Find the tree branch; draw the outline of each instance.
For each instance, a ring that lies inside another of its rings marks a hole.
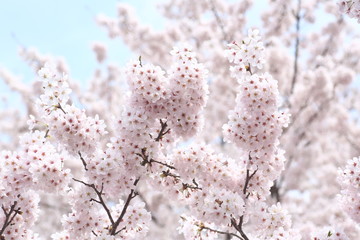
[[[167,122],[163,122],[161,118],[160,120],[161,128],[159,133],[157,137],[155,139],[156,142],[159,142],[164,136],[165,135],[168,133],[169,133],[170,129],[171,128],[167,129],[166,128],[168,127]]]
[[[103,189],[103,183],[100,191],[96,188],[95,184],[89,184],[83,181],[73,178],[74,181],[84,184],[84,185],[93,189],[97,195],[99,199],[100,200],[90,199],[90,201],[94,201],[102,205],[107,214],[110,221],[112,225],[114,225],[114,221],[110,211],[105,202],[103,198],[102,199]]]
[[[15,218],[17,214],[21,214],[20,208],[17,208],[16,210],[17,201],[14,201],[14,202],[10,207],[9,213],[4,206],[3,204],[2,207],[1,207],[5,215],[5,220],[3,225],[0,231],[0,236],[1,240],[6,238],[3,235],[7,227],[11,225],[11,224]]]
[[[231,219],[231,223],[234,228],[238,231],[243,239],[244,240],[249,240],[249,239],[245,233],[244,232],[242,228],[243,222],[243,217],[245,216],[241,216],[240,219],[239,224],[237,224],[235,219],[233,218]]]
[[[164,166],[170,169],[176,170],[174,169],[176,168],[166,163],[161,162],[153,159],[149,159],[149,157],[146,151],[146,148],[142,148],[141,151],[141,153],[137,153],[135,154],[139,156],[144,160],[140,163],[142,166],[146,166],[144,165],[149,164],[151,168],[152,163],[156,163]]]
[[[249,240],[249,239],[243,230],[243,220],[244,216],[243,214],[240,218],[238,225],[235,218],[232,218],[231,220],[231,224],[240,234],[243,240]],[[248,186],[250,181],[254,176],[258,170],[259,169],[254,170],[254,172],[250,174],[250,170],[248,168],[246,171],[246,176],[245,183],[243,189],[243,194],[244,194],[246,200],[250,195],[250,193],[248,193]],[[251,159],[250,151],[249,153],[249,161],[251,161],[252,157]]]
[[[207,230],[212,231],[210,232],[215,232],[215,233],[227,235],[235,237],[239,239],[244,240],[244,239],[236,234],[228,232],[221,231],[210,228],[203,225],[198,226],[200,227],[200,231],[204,229]]]
[[[120,215],[116,221],[112,226],[111,230],[110,231],[110,235],[115,235],[122,231],[123,229],[119,230],[121,231],[117,231],[116,232],[117,228],[123,219],[123,218],[125,215],[127,209],[129,205],[131,200],[135,197],[137,196],[137,191],[136,193],[134,189],[131,189],[131,191],[128,196],[124,206]],[[140,178],[137,178],[134,183],[134,186],[136,186],[139,181]]]
[[[88,171],[86,162],[85,161],[83,157],[82,156],[80,151],[78,151],[78,154],[81,160],[85,170]]]
[[[296,35],[295,44],[294,61],[294,65],[292,81],[290,91],[290,95],[294,94],[293,93],[295,84],[297,80],[298,70],[298,63],[299,53],[300,35],[300,24],[301,18],[300,14],[301,8],[301,0],[298,0],[297,12],[295,18],[296,16]]]
[[[57,103],[59,104],[54,107],[57,108],[61,110],[65,115],[66,113],[64,109],[63,109],[60,103]]]

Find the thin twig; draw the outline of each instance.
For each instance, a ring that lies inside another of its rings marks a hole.
[[[168,170],[162,172],[161,177],[170,177],[174,178],[174,179],[177,183],[181,181],[182,187],[181,191],[183,191],[187,189],[198,190],[202,190],[201,186],[200,188],[199,186],[195,179],[192,180],[192,181],[194,185],[187,183],[182,182],[180,178],[181,177],[172,173]]]
[[[1,239],[5,239],[3,235],[6,229],[9,225],[11,225],[17,214],[21,214],[20,208],[17,208],[16,210],[17,201],[14,201],[14,202],[10,207],[9,213],[4,206],[3,204],[2,207],[1,207],[4,213],[5,217],[5,219],[2,227],[0,231],[0,237]]]
[[[231,223],[234,228],[239,232],[243,240],[249,240],[249,239],[243,230],[243,220],[244,216],[243,214],[240,218],[238,225],[235,218],[233,218],[231,219]],[[254,177],[255,174],[257,173],[258,169],[254,170],[254,172],[250,174],[250,170],[248,169],[246,170],[246,174],[245,183],[243,189],[243,193],[244,195],[247,200],[250,195],[250,191],[248,194],[248,188],[250,180]],[[249,151],[249,161],[251,161],[251,154]]]
[[[152,163],[156,163],[164,166],[170,169],[176,170],[174,169],[176,168],[166,163],[161,162],[153,159],[149,159],[149,157],[147,153],[147,149],[146,148],[142,148],[141,151],[141,153],[136,153],[136,155],[141,157],[143,161],[140,163],[143,167],[144,166],[148,164],[149,164],[151,168]]]
[[[59,105],[54,106],[59,109],[65,114],[66,114],[65,110],[63,109],[60,103],[57,104]]]
[[[300,14],[301,8],[301,0],[298,0],[297,12],[295,18],[296,16],[296,36],[295,43],[294,62],[294,67],[292,81],[290,91],[290,95],[294,94],[293,93],[295,84],[296,84],[298,72],[298,62],[299,54],[300,36],[300,24],[301,18]]]
[[[85,170],[88,171],[86,162],[85,161],[83,157],[82,156],[81,152],[79,151],[78,150],[78,154],[81,160]]]
[[[254,175],[256,174],[257,170],[255,170],[250,176],[250,171],[251,170],[247,169],[245,183],[243,190],[243,194],[246,195],[247,191],[247,189],[249,182]]]
[[[50,130],[48,128],[45,133],[44,137],[45,139],[50,135],[48,135]]]
[[[275,198],[277,202],[281,202],[280,191],[280,185],[276,180],[273,182],[273,186],[270,189],[271,197]]]
[[[180,178],[180,176],[178,175],[176,175],[170,172],[170,170],[166,170],[168,171],[162,171],[161,175],[159,176],[163,177],[167,177],[169,176],[177,180],[181,179]]]
[[[99,200],[96,200],[92,198],[91,201],[94,201],[102,205],[107,214],[110,221],[112,225],[114,225],[114,221],[110,211],[105,202],[103,198],[102,199],[103,189],[103,183],[100,191],[96,188],[95,184],[90,184],[80,180],[73,178],[74,181],[81,183],[88,187],[92,188],[96,194],[98,196]]]
[[[241,237],[245,240],[249,240],[249,239],[245,233],[244,232],[242,228],[243,222],[243,217],[245,216],[241,216],[239,222],[239,224],[237,224],[235,219],[233,218],[231,219],[231,223],[234,228],[240,233]]]
[[[140,55],[138,59],[139,61],[140,66],[143,67],[142,62],[142,56]]]
[[[170,129],[165,129],[168,127],[167,122],[163,122],[161,118],[160,120],[161,128],[159,133],[157,137],[155,139],[156,142],[159,142],[164,136],[165,135],[168,133],[169,133]]]
[[[116,221],[112,226],[110,233],[110,235],[114,235],[113,236],[117,234],[121,231],[124,230],[122,229],[119,231],[117,231],[117,228],[123,219],[124,216],[126,212],[131,200],[135,197],[137,196],[137,192],[133,189],[131,189],[131,191],[128,196],[124,206],[120,215]],[[134,183],[134,186],[136,186],[139,181],[140,178],[137,178]]]
[[[200,226],[200,230],[204,229],[213,232],[220,234],[229,235],[235,237],[239,239],[244,240],[244,239],[236,234],[228,232],[221,231],[217,230],[204,226]]]
[[[103,191],[103,183],[101,188],[100,192],[94,184],[90,184],[80,180],[73,178],[74,181],[81,183],[88,187],[92,188],[98,196],[99,200],[98,200],[91,198],[90,201],[94,201],[102,205],[107,214],[109,219],[111,223],[111,227],[109,228],[110,234],[111,235],[115,236],[116,235],[125,229],[125,227],[117,231],[117,229],[120,223],[121,223],[126,212],[131,200],[135,197],[137,196],[137,191],[136,193],[134,189],[131,189],[131,191],[127,199],[120,215],[115,222],[113,218],[110,211],[102,197]],[[139,181],[140,178],[137,178],[134,182],[134,186],[136,186]]]

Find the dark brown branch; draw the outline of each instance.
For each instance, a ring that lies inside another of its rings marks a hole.
[[[50,135],[48,135],[50,130],[48,128],[45,133],[44,138],[46,138]]]
[[[5,220],[3,225],[0,231],[0,237],[1,239],[5,239],[3,235],[7,227],[11,225],[17,214],[21,214],[20,208],[17,208],[16,210],[17,201],[13,201],[15,202],[10,206],[10,210],[8,212],[6,209],[3,204],[2,207],[1,207],[5,215]]]
[[[110,221],[112,225],[114,225],[114,221],[110,211],[105,202],[103,198],[102,199],[103,189],[103,183],[100,191],[96,188],[95,184],[89,184],[83,181],[73,178],[74,181],[81,183],[88,187],[92,188],[96,194],[98,196],[99,200],[96,200],[92,198],[90,201],[94,201],[102,205],[107,214]]]
[[[270,189],[271,197],[275,198],[277,202],[281,202],[280,191],[280,184],[277,184],[279,183],[275,180],[273,183],[273,185]]]
[[[86,162],[85,161],[83,157],[82,156],[81,152],[79,151],[78,150],[78,154],[81,160],[85,170],[88,171]]]
[[[155,160],[151,158],[150,160],[149,157],[146,151],[146,148],[142,148],[141,151],[141,153],[137,153],[135,154],[141,157],[143,161],[140,163],[143,167],[144,166],[148,164],[149,164],[151,168],[152,163],[156,163],[164,166],[170,169],[174,169],[176,168],[168,164]]]
[[[249,239],[243,230],[243,220],[244,216],[241,216],[238,224],[237,225],[236,219],[232,218],[231,220],[231,224],[240,234],[243,240],[249,240]],[[254,172],[250,174],[250,170],[248,168],[246,171],[246,176],[245,183],[243,189],[243,195],[244,193],[246,200],[250,195],[250,193],[248,191],[248,186],[250,181],[254,176],[258,170],[257,168]],[[249,161],[251,161],[251,154],[249,151]]]
[[[245,66],[246,71],[249,72],[252,76],[253,74],[251,68],[251,67],[250,63],[248,66]]]
[[[181,191],[183,191],[187,189],[198,190],[202,190],[201,186],[200,188],[199,186],[195,179],[192,180],[193,185],[188,183],[185,183],[181,181],[180,176],[176,175],[172,173],[168,170],[162,172],[161,177],[173,177],[176,182],[180,182],[182,183],[182,187]]]
[[[115,233],[114,235],[116,235],[122,231],[126,229],[126,226],[124,227]]]
[[[109,209],[106,204],[103,198],[102,199],[103,189],[103,183],[100,191],[96,188],[95,184],[90,184],[80,180],[73,178],[74,181],[81,183],[88,187],[92,188],[98,196],[99,200],[91,198],[90,201],[93,201],[98,203],[101,204],[106,212],[111,223],[111,227],[109,228],[110,234],[111,235],[116,235],[125,229],[125,227],[117,231],[117,229],[120,223],[121,223],[126,212],[131,200],[135,197],[137,196],[137,192],[133,189],[131,189],[131,191],[127,198],[121,213],[115,222],[114,220]],[[139,181],[140,178],[137,178],[134,182],[134,186],[136,186]]]
[[[155,141],[159,142],[164,136],[165,135],[168,133],[169,133],[170,129],[165,129],[168,127],[167,122],[163,122],[161,118],[160,120],[161,128],[159,133],[157,137],[156,136]]]
[[[204,226],[200,225],[202,226],[198,226],[200,227],[200,231],[204,229],[213,232],[220,234],[222,234],[235,237],[239,239],[244,240],[244,239],[236,234],[228,232],[221,231],[217,230]]]
[[[167,167],[171,169],[175,169],[176,168],[170,165],[156,160],[152,159],[150,159],[150,164],[154,162]]]
[[[296,16],[296,35],[295,44],[294,61],[294,65],[292,81],[290,91],[290,95],[294,94],[293,93],[295,84],[296,84],[298,72],[298,62],[299,54],[300,36],[300,24],[301,18],[300,14],[301,8],[301,0],[298,0],[297,12],[295,18]]]
[[[190,189],[197,190],[202,190],[202,188],[200,187],[197,186],[199,185],[193,185],[186,183],[182,183],[182,188],[183,186],[182,190]]]
[[[115,235],[119,233],[119,232],[123,230],[122,228],[120,231],[117,231],[117,228],[123,219],[123,217],[124,217],[131,200],[137,196],[137,192],[133,189],[131,189],[131,191],[128,196],[124,206],[120,215],[116,221],[112,226],[111,230],[110,231],[110,235]],[[139,181],[140,178],[137,178],[134,183],[134,186],[136,186]]]
[[[254,175],[256,174],[257,170],[255,170],[250,176],[250,171],[251,170],[247,169],[245,183],[243,190],[243,194],[246,195],[249,182]]]
[[[164,177],[168,177],[168,176],[172,177],[177,180],[181,179],[179,178],[181,177],[172,173],[168,170],[166,171],[162,171],[161,175],[159,176]]]
[[[243,239],[244,240],[249,240],[249,239],[245,233],[244,232],[242,228],[243,222],[243,217],[245,216],[241,216],[240,219],[239,224],[237,224],[235,219],[233,218],[231,219],[231,223],[234,228],[238,231]]]
[[[142,62],[142,56],[140,55],[138,59],[139,60],[139,64],[142,68],[143,67]]]
[[[65,110],[63,109],[60,103],[57,104],[59,105],[54,106],[59,109],[65,114],[66,114]]]

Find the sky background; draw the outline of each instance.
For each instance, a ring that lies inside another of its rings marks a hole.
[[[116,16],[116,4],[119,2],[126,2],[131,4],[136,10],[141,20],[155,26],[161,26],[162,19],[156,8],[157,3],[163,0],[134,0],[120,1],[112,0],[100,1],[78,0],[24,0],[0,0],[1,7],[0,12],[0,65],[5,67],[17,75],[24,75],[24,81],[30,81],[33,79],[26,79],[32,76],[30,69],[24,69],[25,64],[18,55],[18,50],[20,45],[27,47],[35,47],[41,53],[56,56],[63,56],[70,67],[72,76],[78,79],[86,79],[90,77],[96,64],[95,57],[91,50],[91,44],[96,41],[104,42],[111,50],[109,54],[111,60],[117,61],[121,64],[125,63],[131,56],[129,49],[123,44],[120,39],[113,40],[109,39],[105,30],[99,27],[95,21],[97,14],[102,13],[108,16]]]
[[[15,75],[21,77],[22,81],[28,83],[34,81],[34,74],[31,69],[21,58],[18,53],[20,46],[36,48],[42,54],[63,57],[69,66],[71,77],[80,81],[81,86],[85,88],[97,64],[95,55],[91,50],[92,43],[101,42],[108,46],[108,56],[109,62],[115,62],[119,65],[123,65],[128,61],[135,57],[120,39],[110,39],[105,30],[96,23],[96,16],[101,13],[114,18],[117,14],[116,7],[117,3],[122,2],[128,3],[134,7],[141,21],[151,25],[158,29],[163,26],[163,20],[157,8],[158,4],[165,0],[106,0],[102,1],[76,0],[0,0],[0,66],[5,68]],[[21,109],[21,97],[10,90],[0,78],[0,109],[10,108],[16,105]]]
[[[85,88],[97,64],[94,53],[90,50],[93,42],[101,42],[108,46],[108,62],[114,62],[121,66],[131,59],[136,58],[119,38],[110,39],[104,29],[97,25],[95,19],[97,15],[101,13],[114,18],[117,14],[116,7],[117,3],[121,2],[128,3],[135,8],[136,13],[141,22],[149,24],[157,29],[161,29],[165,25],[162,17],[157,8],[158,4],[167,0],[60,0],[0,0],[0,68],[4,67],[17,76],[21,76],[23,81],[28,83],[34,80],[34,74],[18,54],[19,46],[34,47],[41,53],[64,58],[69,66],[71,77],[80,81],[81,86]],[[21,99],[8,89],[0,78],[0,109],[16,105],[21,108]],[[264,8],[266,0],[256,0],[253,9],[247,13],[250,27],[260,27],[261,23],[260,13]]]
[[[113,39],[109,38],[106,31],[97,24],[95,19],[98,14],[104,14],[111,17],[115,17],[117,13],[116,6],[119,2],[127,3],[134,7],[137,15],[141,22],[149,24],[156,29],[160,29],[165,25],[157,5],[167,0],[106,0],[100,1],[88,0],[0,0],[0,68],[4,67],[27,83],[34,81],[34,74],[31,69],[21,58],[18,53],[20,46],[36,48],[42,54],[64,58],[69,67],[71,77],[78,80],[84,88],[91,77],[97,64],[94,53],[90,50],[93,42],[101,42],[108,46],[108,62],[115,62],[121,66],[135,57],[119,38]],[[17,105],[21,108],[21,99],[6,86],[2,79],[0,79],[0,110]],[[253,17],[253,23],[260,22],[260,17]],[[256,2],[262,2],[265,0],[259,0]]]

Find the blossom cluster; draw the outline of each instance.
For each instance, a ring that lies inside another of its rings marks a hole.
[[[258,166],[258,168],[268,164],[274,157],[277,152],[277,148],[283,127],[286,127],[289,121],[289,114],[278,110],[279,104],[279,94],[276,80],[268,73],[260,74],[253,74],[250,65],[252,57],[248,55],[255,56],[256,62],[262,63],[263,50],[261,41],[257,30],[249,31],[248,37],[242,46],[248,43],[256,43],[255,47],[248,48],[242,47],[235,49],[230,44],[231,50],[227,50],[228,60],[236,65],[232,68],[238,73],[235,76],[240,84],[239,88],[239,92],[236,98],[236,105],[234,110],[230,111],[229,116],[229,122],[223,126],[223,133],[226,141],[233,142],[242,150],[249,155],[249,164]],[[254,64],[255,67],[261,68],[262,64]]]
[[[234,63],[235,66],[231,66],[230,70],[235,78],[240,78],[248,72],[251,72],[252,67],[254,70],[255,68],[262,69],[265,61],[263,41],[262,43],[261,38],[257,29],[249,29],[247,37],[243,39],[241,44],[234,42],[228,45],[228,49],[225,52],[226,56],[227,56],[230,63]]]
[[[201,146],[191,148],[185,151],[176,151],[172,157],[172,162],[177,170],[177,174],[181,177],[181,181],[175,181],[178,194],[178,198],[185,202],[195,210],[191,214],[202,221],[214,223],[215,225],[220,226],[229,224],[232,218],[240,218],[245,212],[244,201],[245,197],[239,189],[244,189],[244,179],[235,177],[236,175],[243,176],[245,172],[241,165],[237,165],[233,159],[215,153],[209,147]],[[164,178],[171,178],[171,176],[164,176]]]
[[[184,213],[179,230],[191,239],[215,239],[220,232],[237,232],[231,227],[239,218],[241,223],[246,223],[245,216],[253,215],[247,201],[253,201],[256,206],[266,206],[265,202],[258,200],[265,200],[273,183],[279,176],[284,167],[285,160],[283,151],[277,148],[278,140],[283,127],[288,121],[288,116],[278,111],[278,93],[276,81],[267,73],[261,75],[251,74],[249,60],[240,60],[238,64],[246,63],[247,71],[239,73],[242,77],[239,81],[241,86],[239,90],[236,109],[230,113],[230,121],[227,128],[231,131],[224,131],[225,138],[233,140],[242,151],[242,155],[236,160],[216,153],[206,146],[193,147],[185,151],[176,151],[171,157],[171,161],[176,170],[172,172],[165,171],[157,183],[170,190],[168,195],[181,200],[193,209],[190,217]],[[300,239],[300,235],[296,232],[292,231],[290,218],[286,211],[278,205],[263,207],[264,211],[257,211],[260,215],[256,217],[259,221],[256,237],[267,239],[285,239],[289,238]],[[252,50],[256,52],[260,48],[250,48],[243,52],[250,55]],[[247,55],[236,52],[238,59],[247,59]],[[259,36],[249,34],[249,38],[259,40]],[[256,43],[261,46],[261,42]]]
[[[118,20],[101,17],[98,22],[108,29],[111,37],[121,37],[127,45],[142,57],[128,64],[123,72],[107,60],[107,48],[96,42],[92,47],[98,63],[89,89],[80,91],[63,72],[68,72],[62,62],[42,55],[31,49],[22,48],[20,54],[37,73],[50,59],[57,67],[47,65],[39,72],[42,83],[38,81],[31,86],[0,69],[0,73],[6,80],[7,85],[22,95],[31,119],[28,121],[30,133],[23,135],[26,128],[22,122],[25,118],[15,110],[0,112],[0,129],[14,139],[21,133],[21,142],[10,140],[5,146],[16,151],[3,151],[0,156],[0,239],[49,239],[53,229],[61,231],[52,235],[53,240],[86,239],[96,240],[137,239],[219,239],[300,240],[300,234],[291,227],[293,221],[304,239],[319,240],[340,240],[359,239],[360,229],[353,221],[359,222],[358,159],[352,159],[340,173],[339,186],[335,183],[336,167],[342,163],[335,161],[351,158],[359,149],[355,141],[359,136],[357,117],[360,107],[357,89],[350,84],[360,71],[357,29],[350,29],[351,20],[339,14],[339,5],[343,12],[359,21],[359,1],[296,1],[272,0],[261,16],[267,44],[262,43],[258,30],[250,30],[243,40],[230,44],[225,52],[229,61],[224,58],[224,42],[243,38],[241,29],[246,25],[246,12],[260,1],[213,1],[171,0],[163,6],[165,17],[171,18],[171,25],[159,31],[141,24],[129,7],[122,3],[118,5]],[[193,43],[193,50],[188,46],[181,46],[166,54],[173,44],[186,39]],[[63,215],[62,226],[55,215],[51,221],[40,221],[34,225],[36,219],[46,219],[53,211]],[[204,66],[212,71],[209,80],[212,95],[207,108],[207,72]],[[289,122],[289,115],[281,110],[288,107],[293,117],[290,127],[281,138],[282,130]],[[333,16],[316,21],[315,14],[319,11]],[[39,97],[39,84],[43,84],[43,93],[34,107],[33,99]],[[303,27],[315,22],[318,27],[304,31]],[[339,207],[334,201],[342,186]],[[334,226],[315,231],[323,223]],[[285,158],[289,159],[287,170],[283,173]],[[264,45],[272,51],[264,55]],[[79,103],[86,107],[86,112],[78,107]],[[199,132],[204,122],[206,131]],[[48,236],[39,236],[31,231],[40,233]],[[341,45],[343,39],[350,43]],[[183,235],[178,237],[176,229]],[[289,212],[294,214],[291,221]],[[199,144],[203,140],[208,144]]]
[[[207,92],[206,76],[206,72],[202,65],[197,62],[195,55],[191,50],[191,47],[185,45],[179,49],[175,49],[171,52],[175,60],[166,77],[164,71],[153,65],[133,61],[126,67],[125,72],[126,77],[131,93],[128,99],[128,103],[124,108],[123,114],[117,123],[117,131],[120,136],[111,143],[117,148],[121,150],[122,157],[126,162],[126,167],[129,172],[139,176],[142,172],[138,169],[144,169],[141,163],[155,170],[156,166],[149,164],[151,159],[162,159],[160,149],[165,148],[177,138],[188,138],[194,135],[200,130],[202,125],[201,112],[205,105]],[[147,157],[149,161],[145,160]]]
[[[286,240],[290,239],[295,240],[300,240],[301,236],[298,231],[292,229],[290,216],[286,209],[282,207],[280,203],[278,203],[268,207],[264,202],[259,203],[255,203],[253,211],[254,217],[255,234],[258,238],[266,240]]]
[[[0,220],[1,226],[8,224],[8,228],[0,235],[6,239],[32,239],[33,233],[29,230],[38,218],[38,207],[40,199],[38,192],[57,193],[64,193],[70,181],[70,169],[63,169],[63,157],[57,152],[55,147],[44,138],[44,136],[39,130],[22,136],[20,142],[22,148],[17,152],[2,151],[0,158],[1,162],[0,175],[0,199],[3,210],[0,214]],[[12,217],[15,220],[11,221]]]
[[[343,231],[339,229],[335,229],[331,227],[325,227],[321,229],[320,229],[315,232],[314,231],[311,235],[311,240],[350,240],[350,239]]]
[[[340,200],[342,204],[343,209],[348,213],[351,218],[357,222],[360,222],[360,210],[359,212],[360,206],[360,158],[354,158],[347,161],[346,167],[341,172],[339,176],[339,181],[341,185],[342,189],[340,197]]]
[[[358,20],[358,23],[360,23],[360,1],[358,0],[340,0],[338,3],[341,12],[348,14],[351,18],[354,18]]]
[[[64,74],[59,76],[53,65],[47,64],[39,71],[39,75],[41,78],[44,92],[37,101],[41,118],[33,121],[33,123],[43,123],[47,125],[48,136],[60,142],[64,149],[74,154],[80,152],[84,154],[91,154],[95,149],[97,144],[102,136],[106,134],[104,121],[99,119],[97,115],[94,118],[86,116],[85,111],[69,104],[71,89],[70,89],[67,81],[68,77]],[[30,129],[32,129],[36,126],[30,124]]]
[[[124,72],[129,87],[130,93],[127,97],[121,116],[113,121],[115,136],[111,137],[104,150],[98,145],[93,147],[93,151],[78,150],[78,154],[84,165],[85,171],[85,180],[75,180],[85,186],[73,189],[71,205],[73,211],[63,218],[64,233],[52,236],[60,239],[65,236],[75,239],[93,238],[94,233],[98,236],[112,238],[115,234],[110,231],[115,225],[121,239],[142,239],[148,230],[148,224],[151,219],[150,214],[145,208],[145,204],[141,201],[130,200],[136,196],[136,183],[145,176],[156,177],[171,167],[169,161],[165,159],[164,151],[168,145],[173,143],[176,138],[193,136],[199,130],[200,124],[192,126],[186,123],[195,115],[199,115],[206,101],[206,88],[205,73],[188,46],[174,53],[175,63],[171,69],[180,69],[176,75],[170,70],[168,76],[158,67],[150,64],[143,64],[141,60],[129,63]],[[187,126],[182,127],[188,132],[175,131],[177,126],[181,124],[181,116],[175,116],[177,120],[173,120],[174,114],[184,103],[188,109],[192,109],[183,121]],[[99,204],[119,199],[123,197],[129,201],[123,201],[107,211]],[[119,225],[113,224],[109,215],[121,218]],[[90,118],[86,117],[84,112],[85,124]],[[68,112],[57,111],[66,116]],[[74,145],[74,149],[79,149],[78,145]],[[122,215],[125,208],[126,214]],[[102,200],[98,199],[101,194]],[[68,110],[64,107],[64,111]]]

